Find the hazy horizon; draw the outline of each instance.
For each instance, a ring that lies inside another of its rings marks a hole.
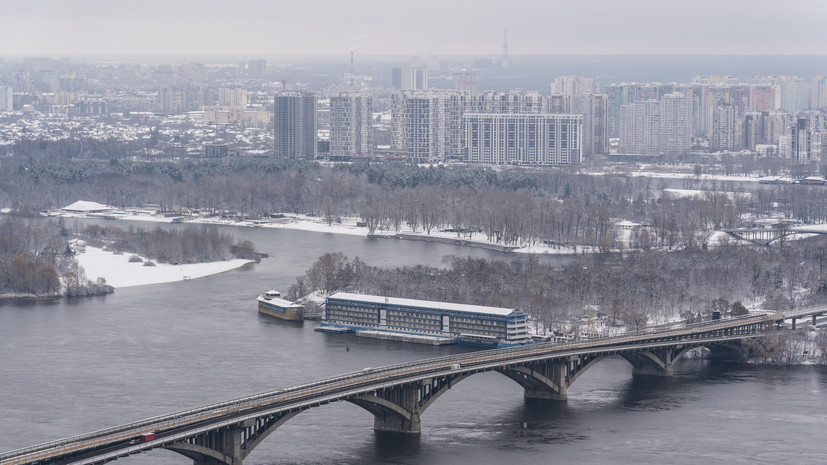
[[[364,56],[501,56],[505,30],[508,34],[508,51],[511,56],[560,55],[818,55],[827,50],[827,38],[822,32],[821,18],[827,17],[827,2],[816,0],[788,0],[782,8],[770,0],[695,1],[690,8],[652,0],[586,0],[576,3],[482,0],[470,5],[466,3],[422,0],[413,8],[387,2],[356,0],[346,3],[326,0],[303,4],[288,4],[250,0],[240,0],[231,4],[190,0],[149,0],[133,3],[98,0],[35,0],[10,3],[3,7],[4,27],[0,32],[0,56],[119,57],[152,56],[346,56],[352,51]]]

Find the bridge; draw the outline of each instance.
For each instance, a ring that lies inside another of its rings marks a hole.
[[[439,397],[461,381],[477,373],[493,371],[503,374],[523,387],[525,397],[563,401],[567,400],[567,389],[588,369],[607,357],[621,357],[628,361],[635,375],[671,376],[676,362],[692,348],[707,347],[715,354],[737,351],[740,340],[765,336],[785,321],[818,316],[827,313],[827,306],[774,314],[752,315],[744,317],[678,326],[664,330],[638,332],[616,337],[560,344],[543,343],[447,356],[363,370],[300,385],[157,417],[7,452],[0,454],[0,465],[49,464],[97,464],[156,448],[163,448],[177,452],[193,460],[195,465],[241,465],[245,457],[272,432],[298,414],[311,408],[337,401],[348,401],[373,413],[375,430],[412,434],[420,433],[421,416]]]
[[[770,246],[773,242],[781,240],[793,235],[804,234],[824,235],[827,234],[827,228],[823,225],[809,225],[805,226],[785,227],[759,228],[722,229],[721,231],[737,239],[747,241],[757,245]]]

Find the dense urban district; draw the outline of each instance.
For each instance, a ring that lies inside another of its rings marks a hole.
[[[549,327],[560,322],[609,321],[609,327],[637,329],[674,318],[700,319],[714,312],[741,314],[753,308],[781,309],[824,301],[827,296],[827,238],[816,232],[786,235],[798,226],[827,223],[827,165],[821,161],[826,145],[827,79],[821,76],[696,77],[687,83],[603,82],[590,76],[547,76],[543,90],[528,91],[515,79],[510,89],[482,90],[479,85],[512,65],[508,57],[461,64],[415,61],[407,65],[355,67],[352,55],[350,65],[288,65],[257,59],[230,64],[79,63],[37,58],[0,62],[0,204],[7,213],[0,222],[0,291],[7,293],[73,294],[71,280],[83,273],[71,259],[75,231],[63,221],[42,219],[39,214],[82,199],[185,221],[208,218],[259,225],[299,213],[330,225],[351,222],[371,236],[450,234],[458,242],[482,242],[508,248],[538,248],[538,254],[518,254],[508,262],[451,257],[442,268],[410,267],[384,271],[343,253],[326,254],[305,274],[300,270],[289,297],[340,290],[518,308]],[[199,243],[217,251],[200,259],[255,256],[253,244],[237,244],[206,227],[197,235],[154,237],[114,223],[112,227],[81,231],[87,241],[109,235],[147,250],[157,241],[178,243],[171,249],[192,251],[162,260],[192,260]],[[785,232],[768,246],[742,241],[721,231],[740,228]],[[539,254],[566,253],[570,260],[547,261]]]

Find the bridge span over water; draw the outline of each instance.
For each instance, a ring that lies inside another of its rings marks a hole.
[[[633,333],[617,337],[561,344],[545,343],[502,349],[487,350],[366,369],[300,385],[148,419],[0,454],[0,465],[47,464],[97,464],[156,448],[164,448],[187,456],[197,465],[241,465],[245,457],[272,432],[302,411],[335,401],[348,401],[366,409],[374,415],[374,428],[378,430],[415,434],[420,432],[421,416],[442,394],[461,381],[477,373],[495,371],[507,376],[523,387],[525,397],[565,401],[569,386],[590,367],[607,357],[622,357],[630,363],[636,375],[671,376],[675,362],[693,348],[706,347],[715,352],[735,351],[742,339],[766,336],[784,320],[814,317],[827,313],[827,306],[777,314],[757,315],[676,327],[657,331]]]

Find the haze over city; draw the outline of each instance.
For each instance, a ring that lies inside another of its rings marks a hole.
[[[353,51],[368,55],[427,55],[500,54],[504,33],[507,29],[512,55],[559,54],[821,54],[827,47],[827,37],[823,33],[823,18],[827,17],[827,3],[819,0],[793,0],[782,3],[766,0],[667,2],[652,0],[559,2],[483,0],[471,2],[425,0],[412,4],[376,1],[347,1],[281,2],[245,0],[230,3],[187,0],[167,1],[153,0],[137,2],[36,0],[24,2],[7,2],[3,9],[4,26],[0,32],[0,56],[25,56],[260,55],[341,55]]]

